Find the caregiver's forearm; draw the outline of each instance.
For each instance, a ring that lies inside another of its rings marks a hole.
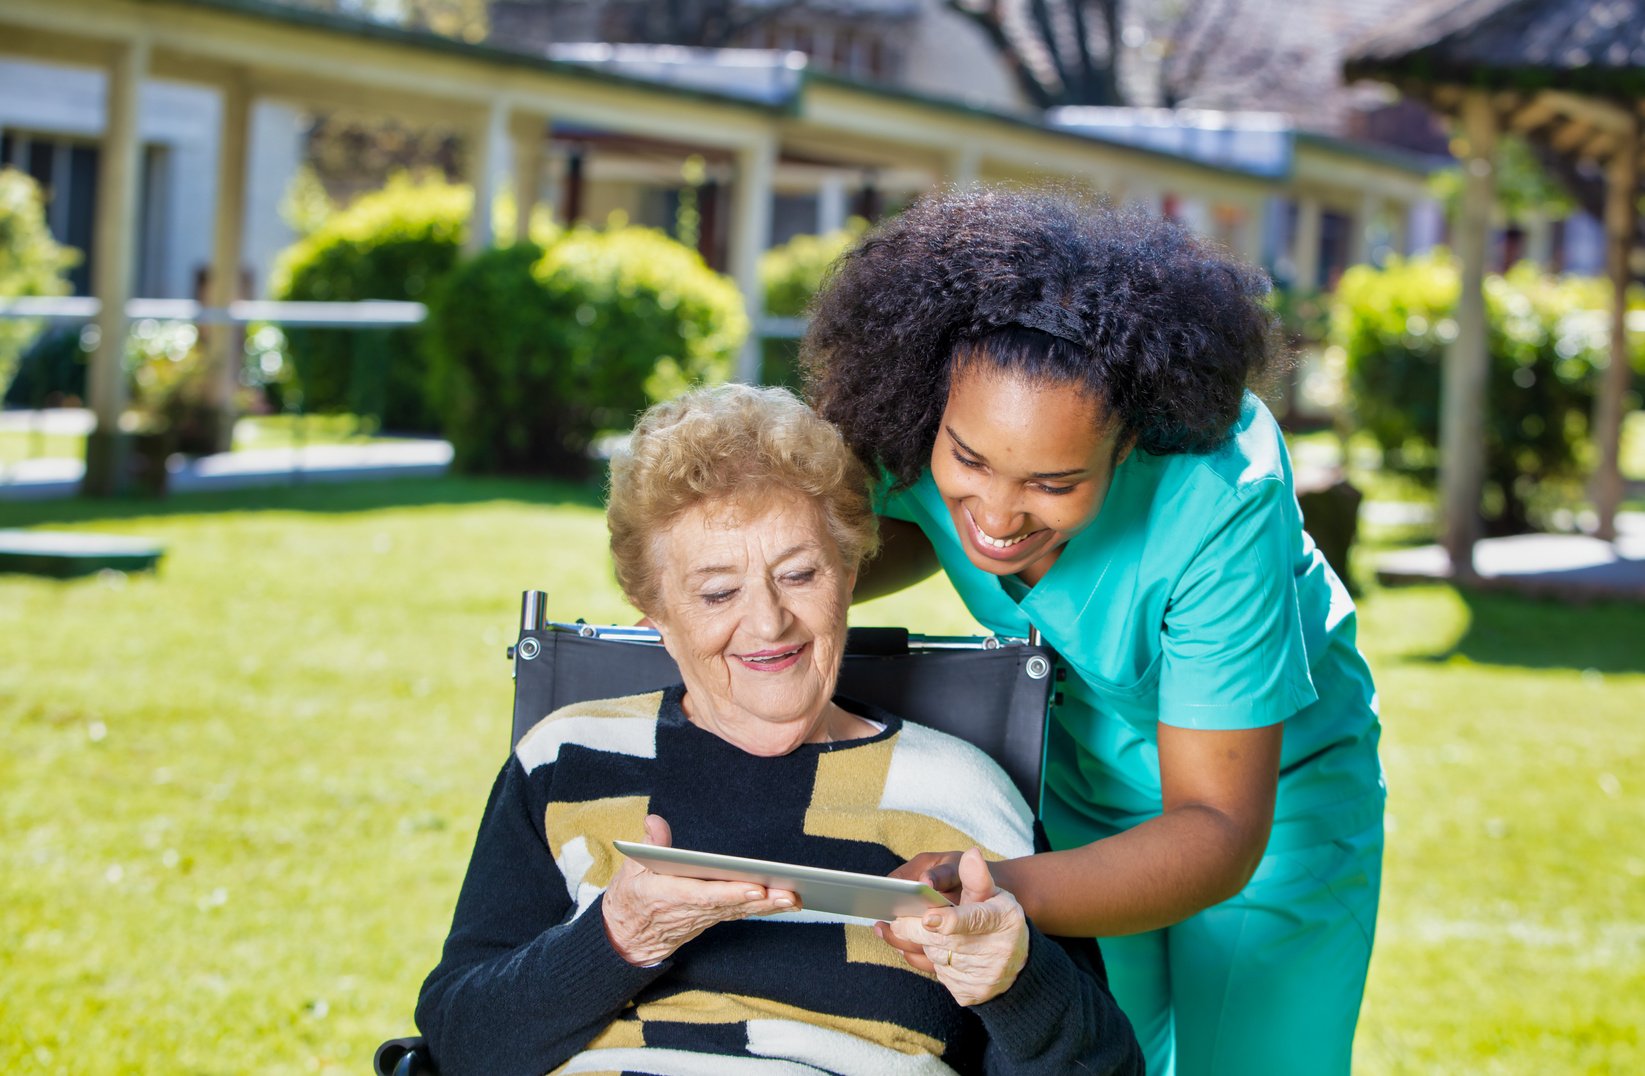
[[[940,565],[930,541],[917,524],[884,516],[879,519],[881,547],[877,555],[861,567],[852,598],[853,602],[862,602],[898,591],[921,581],[935,573]]]
[[[1137,933],[1170,925],[1238,893],[1251,877],[1266,842],[1266,826],[1257,840],[1248,827],[1212,807],[1196,804],[1177,807],[1127,831],[1083,847],[1032,856],[992,865],[997,884],[1015,894],[1033,923],[1048,934],[1067,936],[1107,936]]]

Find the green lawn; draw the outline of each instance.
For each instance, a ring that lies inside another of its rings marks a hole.
[[[631,619],[605,567],[602,520],[590,490],[542,483],[448,479],[178,497],[162,503],[0,505],[0,523],[82,527],[160,538],[169,549],[159,574],[59,582],[0,576],[0,910],[0,1071],[237,1073],[250,1071],[362,1073],[379,1038],[408,1032],[417,985],[437,956],[483,800],[506,748],[511,680],[503,654],[522,588],[551,588],[558,613],[619,622]],[[1380,680],[1391,819],[1383,915],[1357,1055],[1359,1073],[1624,1073],[1645,1067],[1645,607],[1566,608],[1426,587],[1366,594],[1362,633]],[[855,611],[854,621],[967,631],[966,617],[940,581]]]

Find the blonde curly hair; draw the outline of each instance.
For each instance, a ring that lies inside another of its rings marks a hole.
[[[656,611],[659,597],[655,541],[683,513],[704,502],[723,499],[759,503],[775,491],[788,490],[816,500],[847,570],[856,570],[877,550],[879,539],[867,472],[847,447],[838,430],[787,389],[729,384],[692,390],[675,399],[652,406],[638,419],[627,449],[617,454],[611,466],[606,515],[618,582],[631,604],[649,614]]]

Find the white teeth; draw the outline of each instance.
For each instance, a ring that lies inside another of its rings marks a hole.
[[[1034,533],[1025,534],[1012,539],[1001,539],[995,538],[985,532],[966,508],[966,513],[978,537],[984,545],[998,549],[1006,549],[1018,544]]]

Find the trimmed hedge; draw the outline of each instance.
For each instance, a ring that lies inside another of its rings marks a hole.
[[[382,190],[363,195],[285,251],[276,267],[273,292],[278,299],[315,301],[406,300],[425,302],[458,262],[472,204],[472,189],[435,179],[414,180],[402,175],[392,179]],[[313,412],[340,411],[379,415],[384,428],[432,432],[438,423],[426,397],[427,371],[422,327],[364,330],[288,329],[286,335],[304,410]]]
[[[563,234],[546,248],[529,242],[490,250],[460,265],[431,296],[427,332],[430,396],[456,453],[455,466],[469,472],[546,473],[576,478],[589,471],[589,446],[600,432],[626,429],[637,411],[696,382],[724,380],[749,326],[735,285],[707,268],[696,253],[655,230],[631,227],[605,232],[581,228]]]
[[[1602,280],[1551,277],[1524,263],[1485,282],[1490,367],[1485,435],[1486,496],[1483,511],[1492,534],[1527,530],[1539,495],[1583,474],[1588,464],[1587,440],[1597,372],[1607,364],[1609,285]],[[1459,268],[1447,251],[1405,260],[1395,259],[1381,270],[1362,265],[1346,272],[1334,296],[1331,340],[1345,351],[1352,418],[1382,446],[1386,466],[1432,484],[1436,480],[1444,353],[1456,334],[1455,310],[1460,290]]]
[[[782,245],[766,251],[761,257],[758,270],[763,292],[765,313],[774,317],[800,317],[806,314],[812,299],[820,288],[829,270],[841,255],[858,243],[869,225],[862,218],[852,217],[845,228],[825,235],[800,234]],[[799,388],[798,357],[798,339],[767,339],[762,342],[762,382]]]

